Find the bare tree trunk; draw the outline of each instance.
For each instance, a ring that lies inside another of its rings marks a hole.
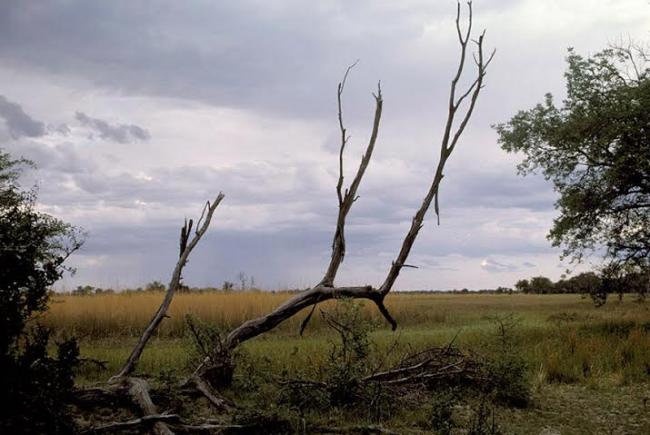
[[[478,48],[473,60],[477,68],[475,80],[457,97],[457,87],[466,63],[467,47],[470,40],[472,25],[472,3],[468,2],[468,27],[463,31],[460,24],[461,8],[458,2],[456,20],[456,27],[461,53],[456,73],[451,81],[448,108],[448,114],[441,143],[440,158],[429,189],[412,221],[411,226],[404,239],[396,259],[392,264],[382,285],[377,290],[371,286],[359,287],[334,287],[334,279],[345,254],[344,226],[347,215],[357,198],[356,193],[373,151],[376,140],[383,103],[380,88],[375,96],[376,104],[375,118],[370,141],[354,180],[348,189],[343,194],[343,152],[348,140],[342,117],[341,97],[348,74],[353,65],[347,70],[343,80],[338,87],[338,102],[339,124],[341,132],[341,145],[339,155],[339,176],[337,187],[339,211],[332,249],[332,257],[325,276],[317,286],[294,296],[268,314],[245,322],[230,332],[226,338],[227,347],[233,349],[241,343],[270,330],[307,307],[312,306],[312,310],[306,318],[301,328],[301,333],[313,313],[316,304],[329,299],[340,297],[368,299],[374,302],[382,314],[395,330],[397,324],[384,305],[384,299],[393,287],[402,268],[408,266],[406,262],[426,215],[433,201],[435,213],[439,216],[438,196],[445,165],[456,146],[472,114],[486,75],[486,70],[494,55],[494,51],[485,59],[483,49],[484,32],[474,42]],[[458,126],[453,126],[462,104],[469,96],[468,102],[464,107]],[[200,376],[204,367],[211,361],[207,358],[193,374]]]
[[[225,196],[220,192],[212,203],[208,201],[204,207],[196,227],[196,232],[190,241],[190,234],[192,230],[193,220],[186,221],[181,230],[179,254],[179,259],[175,267],[163,301],[146,328],[143,332],[139,340],[121,370],[115,375],[109,379],[109,383],[117,382],[132,373],[147,343],[165,316],[174,296],[181,283],[183,269],[187,262],[190,254],[209,227],[213,214]]]
[[[234,348],[240,343],[270,330],[285,320],[296,314],[304,308],[330,299],[344,297],[366,299],[373,301],[378,307],[387,320],[395,329],[397,325],[383,305],[383,295],[378,291],[370,286],[362,287],[321,287],[310,289],[300,293],[288,300],[268,314],[259,318],[247,321],[229,333],[226,339],[226,343],[229,348]]]

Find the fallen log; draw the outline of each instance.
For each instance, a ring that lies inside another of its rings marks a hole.
[[[121,422],[114,422],[103,425],[93,427],[83,432],[85,434],[92,434],[106,432],[117,432],[132,429],[143,426],[149,429],[149,426],[161,422],[167,422],[167,423],[180,421],[180,417],[175,414],[152,414],[135,419]]]
[[[128,392],[134,402],[142,411],[144,415],[143,417],[159,415],[157,409],[150,396],[148,383],[144,379],[127,377],[125,382],[129,387]],[[174,434],[168,426],[162,421],[156,421],[153,425],[153,432],[157,435],[172,435]]]

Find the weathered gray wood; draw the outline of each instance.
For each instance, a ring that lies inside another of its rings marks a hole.
[[[181,231],[179,260],[176,264],[164,298],[161,304],[141,336],[124,365],[118,373],[109,379],[109,383],[115,383],[132,373],[147,343],[163,319],[165,317],[174,295],[181,283],[183,269],[187,262],[190,254],[201,238],[206,232],[209,227],[212,217],[216,209],[225,196],[220,192],[212,203],[207,202],[197,223],[195,235],[189,240],[190,234],[192,227],[192,220],[186,222]]]
[[[133,429],[140,426],[144,426],[145,427],[153,423],[164,422],[170,423],[171,422],[176,422],[180,420],[179,416],[175,414],[156,414],[154,415],[149,415],[139,418],[131,420],[119,422],[114,422],[94,427],[84,431],[84,433],[91,434],[105,432],[120,432],[126,429]]]
[[[477,77],[465,92],[457,100],[455,96],[459,79],[462,75],[466,60],[467,46],[470,40],[472,25],[472,3],[468,2],[469,15],[467,28],[464,36],[460,24],[460,2],[457,6],[456,27],[461,50],[461,54],[457,71],[451,82],[449,98],[448,114],[441,145],[440,158],[430,187],[413,219],[409,230],[404,239],[397,257],[392,263],[384,282],[380,288],[380,293],[387,294],[392,289],[403,267],[407,266],[406,262],[418,234],[423,225],[424,218],[432,203],[435,199],[434,208],[439,221],[439,208],[438,201],[440,184],[444,176],[443,172],[445,166],[472,114],[481,89],[482,89],[487,67],[493,58],[495,51],[491,53],[487,60],[484,59],[483,47],[484,31],[476,42],[478,53],[478,57],[474,59],[477,67]],[[458,126],[454,132],[454,122],[463,101],[471,93],[471,98],[468,106]]]
[[[195,386],[197,390],[203,394],[207,398],[210,403],[218,409],[223,410],[230,411],[234,409],[233,405],[225,399],[216,393],[212,387],[199,376],[195,374],[191,379]]]
[[[383,304],[384,295],[370,286],[358,287],[324,287],[320,286],[299,293],[282,304],[267,315],[247,321],[229,333],[226,339],[227,347],[234,348],[240,343],[270,330],[280,323],[296,314],[304,308],[330,299],[343,297],[365,299],[373,301],[380,309],[388,321],[396,328],[396,323],[385,308]]]
[[[347,69],[343,79],[338,85],[337,94],[339,127],[341,134],[341,143],[339,151],[339,175],[336,188],[339,208],[335,233],[333,238],[331,260],[323,278],[317,287],[333,287],[338,269],[344,258],[346,248],[344,231],[347,216],[357,198],[357,192],[372,156],[378,135],[383,107],[383,102],[380,83],[376,94],[372,94],[375,100],[375,112],[371,136],[356,173],[350,186],[343,192],[344,177],[343,170],[343,154],[349,138],[343,123],[342,96],[349,72],[356,65],[358,61]]]
[[[380,90],[375,97],[377,104],[373,129],[373,134],[354,181],[346,192],[342,194],[343,177],[342,156],[347,140],[346,131],[342,123],[341,96],[348,70],[338,89],[339,113],[339,125],[341,132],[341,146],[339,156],[339,177],[337,188],[339,199],[339,215],[332,250],[332,259],[324,278],[319,285],[298,294],[288,300],[268,314],[245,322],[227,335],[226,342],[231,349],[240,343],[270,330],[302,310],[323,301],[337,297],[347,297],[373,300],[380,312],[395,329],[397,324],[384,305],[384,298],[392,289],[403,267],[410,267],[406,262],[427,213],[433,202],[436,214],[439,215],[438,194],[445,166],[473,112],[484,81],[486,70],[494,55],[494,50],[486,60],[483,51],[484,32],[476,39],[477,54],[474,58],[477,69],[476,78],[460,97],[456,97],[457,87],[466,63],[467,49],[471,36],[472,22],[472,5],[469,1],[468,27],[463,33],[460,24],[461,9],[459,2],[457,7],[456,26],[461,53],[458,66],[450,86],[448,113],[440,149],[440,157],[430,187],[412,221],[411,226],[403,241],[396,259],[392,264],[382,285],[377,289],[370,286],[360,287],[333,287],[333,281],[345,251],[344,227],[347,214],[356,198],[356,192],[369,162],[376,139],[383,102]],[[460,122],[454,127],[462,103],[469,97],[469,103],[460,117]]]
[[[139,406],[143,413],[143,417],[158,415],[158,411],[149,394],[149,386],[145,380],[138,378],[126,378],[126,382],[129,387],[128,392],[135,404]],[[163,421],[156,421],[153,426],[153,432],[157,435],[173,435],[173,433]]]

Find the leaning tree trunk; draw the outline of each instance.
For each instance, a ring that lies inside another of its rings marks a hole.
[[[464,72],[472,28],[472,5],[469,1],[467,27],[464,31],[460,24],[461,7],[458,2],[455,22],[460,49],[460,57],[456,72],[451,82],[448,103],[448,112],[440,149],[440,158],[434,172],[430,187],[414,217],[401,245],[397,258],[393,261],[381,286],[377,288],[371,286],[357,287],[335,287],[334,282],[336,274],[345,254],[345,242],[344,231],[346,219],[353,204],[358,199],[357,190],[370,160],[377,137],[383,104],[380,86],[375,96],[376,108],[371,138],[356,175],[349,188],[343,194],[343,152],[348,141],[348,137],[343,123],[341,97],[347,77],[353,65],[347,70],[342,81],[338,86],[338,117],[341,134],[341,143],[339,155],[339,177],[336,190],[338,198],[339,210],[333,242],[331,260],[324,277],[319,284],[294,296],[266,315],[245,322],[230,332],[225,339],[225,345],[232,350],[243,342],[268,331],[295,315],[303,309],[312,306],[311,311],[302,323],[300,333],[304,330],[314,311],[316,304],[334,298],[345,297],[371,300],[394,330],[398,325],[384,304],[385,298],[393,287],[403,267],[414,267],[407,264],[407,260],[428,211],[433,203],[435,212],[439,220],[439,187],[444,176],[444,168],[456,146],[472,115],[480,92],[483,87],[487,68],[494,56],[494,50],[485,58],[483,49],[484,31],[474,41],[478,51],[473,57],[476,68],[476,76],[471,83],[461,94],[457,95],[459,81]],[[206,358],[195,371],[193,376],[200,376],[207,371],[211,363],[210,358]]]
[[[187,263],[190,254],[209,227],[213,214],[225,196],[220,192],[212,203],[208,201],[205,205],[196,226],[195,232],[192,237],[193,220],[186,220],[181,230],[179,252],[179,258],[173,271],[172,276],[163,301],[149,323],[120,371],[109,379],[108,384],[114,389],[126,391],[135,405],[139,407],[143,415],[142,418],[128,422],[115,422],[102,428],[101,431],[126,429],[134,425],[139,425],[151,422],[153,432],[157,435],[174,435],[167,422],[171,416],[158,414],[157,409],[149,393],[148,383],[143,379],[129,376],[135,369],[141,355],[149,340],[165,317],[175,293],[181,285],[183,269]],[[197,389],[205,395],[210,395],[207,387],[202,389],[200,383],[197,383]]]
[[[129,375],[133,372],[146,345],[153,334],[159,325],[165,317],[174,295],[181,284],[183,269],[187,263],[190,254],[209,227],[213,215],[216,209],[225,196],[220,192],[212,203],[208,201],[205,205],[196,227],[196,231],[190,241],[190,237],[193,225],[193,220],[186,221],[181,230],[179,253],[179,258],[176,264],[163,301],[142,334],[139,340],[121,370],[109,380],[109,383],[116,382]]]

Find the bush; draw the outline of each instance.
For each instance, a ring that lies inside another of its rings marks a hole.
[[[327,324],[338,333],[341,343],[332,343],[326,367],[324,368],[325,380],[329,387],[329,399],[332,406],[344,406],[363,400],[368,394],[360,380],[367,373],[369,364],[370,345],[369,334],[371,327],[369,323],[362,318],[362,304],[355,303],[351,300],[342,300],[337,305],[334,314],[324,314]]]
[[[431,400],[431,407],[430,418],[431,428],[436,434],[443,435],[450,435],[456,426],[455,422],[452,418],[453,410],[454,406],[459,402],[459,397],[456,391],[453,389],[446,388],[434,393]]]
[[[467,429],[467,435],[499,435],[503,434],[496,421],[495,412],[493,408],[488,405],[488,398],[483,398],[479,403],[477,407],[473,410],[473,414]]]
[[[372,329],[370,322],[363,318],[363,305],[349,299],[343,299],[338,301],[334,310],[330,313],[323,312],[323,316],[328,326],[338,333],[338,341],[332,341],[328,357],[323,365],[319,367],[316,371],[322,381],[301,380],[286,382],[283,386],[281,392],[282,401],[301,410],[330,406],[344,408],[357,405],[363,405],[367,414],[378,421],[385,412],[389,397],[380,385],[371,385],[362,381],[363,377],[370,374],[372,370],[371,345],[369,334]],[[313,379],[313,375],[304,378]]]
[[[245,409],[239,412],[233,419],[234,424],[245,426],[242,430],[235,429],[230,432],[226,431],[225,433],[244,433],[252,435],[263,435],[270,434],[277,435],[292,434],[297,433],[291,418],[286,415],[289,414],[286,410],[274,408],[270,409],[266,408],[258,409]]]
[[[36,190],[22,191],[17,181],[21,168],[30,162],[12,159],[0,151],[0,250],[0,358],[0,404],[0,433],[16,434],[27,433],[41,433],[56,434],[73,432],[73,422],[67,411],[66,404],[73,387],[73,371],[78,362],[78,348],[74,339],[59,343],[56,359],[48,354],[49,330],[36,326],[28,328],[28,323],[37,314],[46,310],[50,294],[49,287],[57,281],[65,270],[63,263],[68,256],[79,247],[78,232],[72,227],[50,216],[35,210]]]
[[[196,317],[189,314],[186,317],[186,322],[192,335],[194,348],[190,360],[190,366],[195,367],[209,357],[210,363],[203,371],[201,376],[213,386],[218,388],[228,386],[232,383],[235,367],[235,361],[236,355],[226,346],[224,334],[220,329],[212,325],[206,324]]]
[[[510,406],[521,407],[527,406],[530,401],[530,387],[527,377],[527,365],[519,353],[515,333],[519,320],[511,315],[497,316],[492,318],[497,328],[494,345],[493,358],[486,362],[488,376],[492,379],[490,383],[491,393],[496,401]]]
[[[145,291],[158,292],[167,290],[166,289],[166,285],[159,281],[155,280],[146,284],[145,289]]]
[[[79,350],[75,339],[68,340],[59,344],[56,358],[49,356],[47,350],[50,334],[48,329],[38,327],[24,336],[24,348],[20,351],[14,351],[2,356],[3,377],[0,383],[0,400],[3,405],[0,412],[0,432],[10,434],[32,434],[36,433],[61,434],[75,433],[75,426],[67,408],[74,383],[74,370],[78,365]]]

